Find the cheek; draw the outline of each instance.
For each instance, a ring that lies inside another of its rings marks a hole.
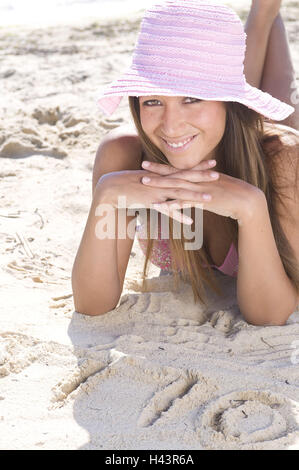
[[[140,112],[140,119],[141,125],[145,133],[146,132],[147,134],[147,128],[148,126],[146,116],[144,116],[144,113]]]
[[[212,111],[206,115],[205,120],[206,128],[209,132],[211,136],[211,140],[212,139],[219,142],[222,138],[225,130],[226,124],[226,112],[225,108],[221,106],[222,107],[216,107],[210,110]]]
[[[152,134],[155,128],[155,123],[157,119],[153,112],[150,110],[145,111],[147,112],[141,111],[140,114],[140,119],[141,125],[145,133],[149,135]]]

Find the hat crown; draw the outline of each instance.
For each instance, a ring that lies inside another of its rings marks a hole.
[[[173,77],[183,74],[191,80],[200,79],[208,82],[212,80],[219,82],[227,81],[237,87],[244,87],[245,82],[244,71],[244,60],[246,45],[246,35],[241,21],[234,11],[225,6],[205,1],[185,0],[184,2],[168,0],[155,5],[148,9],[142,21],[139,35],[133,56],[133,67],[146,75],[157,72],[162,73],[171,73]]]
[[[215,3],[214,1],[200,0],[164,0],[153,5],[146,11],[142,21],[142,25],[148,21],[151,21],[157,25],[169,23],[172,26],[182,26],[199,28],[205,26],[213,31],[228,33],[232,35],[244,35],[243,25],[238,15],[229,7],[222,4]]]
[[[294,108],[247,83],[244,73],[244,62],[246,46],[246,35],[241,21],[237,14],[230,8],[213,0],[162,0],[145,11],[131,64],[126,73],[104,90],[98,103],[103,111],[110,115],[118,106],[123,96],[146,96],[151,95],[174,96],[185,96],[208,100],[239,102],[271,119],[282,120],[294,112]]]

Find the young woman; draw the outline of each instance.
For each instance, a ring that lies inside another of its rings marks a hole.
[[[156,210],[169,216],[169,240],[139,240],[146,257],[143,275],[145,279],[148,259],[161,267],[161,273],[173,271],[177,283],[180,275],[192,285],[195,301],[205,301],[205,286],[209,285],[220,295],[212,267],[237,278],[237,299],[241,313],[248,322],[257,325],[283,325],[299,304],[299,214],[298,207],[299,115],[292,63],[285,30],[279,10],[281,2],[276,0],[253,1],[246,25],[247,43],[245,60],[245,35],[241,21],[233,11],[225,6],[192,0],[164,2],[149,9],[143,20],[131,67],[128,72],[104,92],[99,102],[101,109],[111,115],[123,96],[128,96],[135,128],[120,128],[106,136],[100,144],[95,161],[93,175],[93,198],[87,222],[73,267],[72,280],[75,307],[78,312],[90,315],[99,315],[114,309],[120,298],[134,237],[117,237],[119,212],[125,211],[124,226],[128,227],[137,220],[119,206],[119,196],[125,196],[126,207],[142,204],[150,215]],[[173,238],[173,219],[185,223],[180,207],[191,207],[193,226],[198,204],[203,208],[203,246],[197,250],[186,250],[184,232],[180,239]],[[96,236],[101,204],[107,204],[105,220],[115,224],[115,238],[100,238]],[[213,168],[217,170],[215,178],[212,173]],[[206,193],[211,199],[204,199]]]

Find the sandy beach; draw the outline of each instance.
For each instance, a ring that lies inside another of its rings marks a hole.
[[[1,242],[0,289],[1,306],[0,327],[0,449],[18,450],[23,449],[205,449],[299,449],[299,311],[293,313],[285,326],[258,327],[249,324],[241,317],[236,298],[236,279],[217,273],[225,294],[221,300],[210,291],[208,308],[194,304],[191,286],[182,283],[179,292],[172,291],[172,276],[159,277],[160,269],[151,264],[148,281],[151,292],[141,292],[141,277],[145,258],[135,238],[122,295],[117,308],[101,317],[87,317],[74,311],[71,283],[71,270],[86,222],[91,200],[91,178],[96,150],[105,132],[131,120],[126,100],[110,119],[101,114],[95,102],[101,88],[119,75],[129,64],[142,14],[138,14],[119,20],[94,20],[47,27],[13,26],[0,27],[0,238]],[[282,9],[296,70],[299,78],[299,4],[294,1],[284,1]],[[230,2],[245,22],[250,1]]]

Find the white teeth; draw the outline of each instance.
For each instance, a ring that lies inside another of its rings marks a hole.
[[[182,147],[192,140],[192,137],[187,140],[181,143],[176,144],[174,143],[167,142],[168,145],[174,148],[177,148]]]

